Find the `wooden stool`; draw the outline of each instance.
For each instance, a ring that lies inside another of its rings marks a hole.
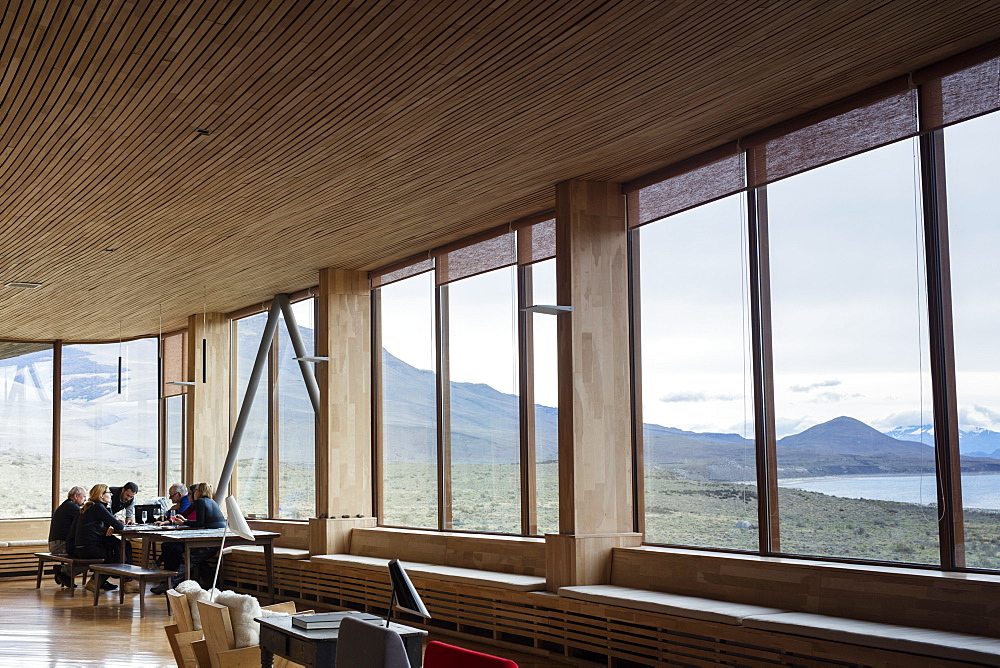
[[[71,583],[73,586],[70,587],[71,597],[75,595],[75,580],[78,572],[77,568],[82,566],[83,581],[86,582],[86,575],[88,568],[95,564],[103,563],[103,559],[88,559],[76,558],[65,555],[58,555],[47,552],[33,553],[39,560],[36,583],[36,589],[40,587],[43,574],[43,569],[45,561],[51,561],[70,565]]]
[[[162,581],[177,575],[177,571],[148,569],[143,567],[129,564],[96,564],[89,567],[95,574],[120,576],[124,578],[132,578],[138,580],[140,603],[140,617],[144,617],[144,597],[147,579],[154,581]],[[102,591],[101,587],[96,585],[94,595],[94,607],[98,604],[99,596]],[[124,580],[121,580],[119,590],[120,605],[124,602]]]

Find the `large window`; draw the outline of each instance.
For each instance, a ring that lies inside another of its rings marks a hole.
[[[63,347],[61,391],[61,472],[60,489],[66,490],[77,484],[87,489],[98,483],[119,486],[130,480],[138,484],[140,500],[158,496],[159,449],[158,370],[157,338],[120,343],[67,345]],[[121,382],[119,391],[119,356],[121,360]]]
[[[278,362],[277,390],[276,395],[278,421],[277,444],[280,478],[278,486],[278,517],[290,519],[305,519],[315,515],[315,446],[316,424],[315,413],[305,385],[287,328],[282,322],[276,331]],[[307,354],[315,355],[315,299],[308,299],[292,304],[291,308]],[[308,373],[315,373],[315,367],[309,364]]]
[[[0,465],[11,477],[0,493],[5,517],[48,517],[52,512],[48,491],[51,487],[53,464],[52,454],[53,410],[53,347],[49,344],[0,342],[0,388],[2,395],[0,406]],[[24,481],[30,481],[31,493],[25,493]]]
[[[625,185],[633,241],[635,343],[643,468],[641,480],[646,542],[742,550],[821,557],[992,569],[1000,568],[996,514],[1000,509],[1000,359],[995,342],[1000,330],[1000,307],[994,257],[1000,250],[1000,219],[995,195],[1000,177],[1000,58],[920,83],[898,80],[858,105],[836,104],[667,168],[659,180],[647,176]],[[741,489],[746,537],[734,538],[730,501]],[[725,220],[741,225],[746,232],[722,228]]]
[[[559,533],[558,505],[559,495],[558,460],[558,388],[556,318],[549,314],[528,313],[532,344],[531,377],[533,395],[536,509],[536,534]],[[555,259],[550,259],[524,267],[532,304],[557,305],[556,291]]]
[[[929,428],[916,440],[899,440],[883,433],[931,423],[933,412],[924,303],[922,221],[919,216],[914,140],[906,140],[767,185],[766,212],[769,227],[777,466],[782,493],[779,497],[781,552],[898,561],[939,562],[934,442]]]
[[[237,459],[236,487],[243,512],[261,517],[278,517],[284,519],[305,519],[315,515],[315,415],[283,315],[279,315],[276,330],[267,354],[266,368],[262,373],[248,416]],[[235,366],[237,373],[237,402],[233,408],[237,417],[243,408],[249,383],[268,317],[266,312],[235,320]],[[292,312],[307,356],[315,354],[315,299],[309,298],[292,304]],[[308,373],[315,373],[314,367],[309,366]]]
[[[383,457],[382,494],[382,523],[387,525],[432,528],[438,527],[437,497],[436,359],[434,337],[434,272],[425,272],[379,288],[381,323],[381,401]]]
[[[520,532],[520,434],[518,396],[516,267],[506,267],[451,283],[441,288],[448,298],[448,366],[450,377],[449,405],[453,528],[513,533]]]
[[[269,417],[268,406],[268,374],[265,374],[254,395],[237,458],[236,483],[241,508],[245,514],[263,517],[269,516],[269,472],[270,468],[268,440]],[[244,405],[249,381],[264,330],[267,314],[261,313],[234,321],[235,336],[234,365],[237,377],[237,399],[236,410],[237,416]]]
[[[757,548],[757,505],[751,370],[749,351],[745,195],[737,194],[672,216],[641,228],[638,241],[641,284],[642,407],[644,460],[645,533],[647,541],[750,550]]]
[[[996,198],[1000,181],[1000,111],[944,129],[948,216],[950,238],[956,372],[964,515],[966,562],[969,567],[1000,569],[1000,535],[997,518],[1000,511],[1000,348],[997,344],[1000,333],[1000,280],[995,261],[1000,251],[1000,207]]]
[[[183,480],[184,461],[185,425],[185,406],[186,396],[182,394],[165,398],[164,424],[165,452],[164,470],[167,489],[170,485],[178,483],[189,484]]]
[[[523,310],[530,305],[555,304],[554,220],[525,223],[518,230],[496,229],[472,240],[435,251],[434,257],[373,274],[376,338],[381,344],[376,392],[381,478],[380,523],[386,525],[535,535],[558,530],[558,468],[555,318]]]

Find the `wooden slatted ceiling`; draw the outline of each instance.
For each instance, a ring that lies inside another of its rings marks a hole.
[[[776,0],[765,2],[686,0],[508,0],[501,2],[369,0],[364,2],[255,0],[223,1],[24,0],[7,2],[0,19],[0,281],[43,281],[38,291],[0,290],[0,337],[32,339],[116,339],[157,332],[160,306],[166,331],[203,309],[225,312],[315,284],[320,267],[369,269],[495,225],[554,207],[554,184],[573,177],[623,181],[1000,36],[1000,4],[994,0]]]

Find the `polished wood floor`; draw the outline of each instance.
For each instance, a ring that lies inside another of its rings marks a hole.
[[[117,592],[103,593],[97,607],[93,606],[92,594],[79,589],[72,599],[68,591],[57,586],[50,575],[46,575],[41,588],[36,590],[34,580],[0,581],[0,666],[46,666],[64,668],[86,666],[175,667],[162,627],[170,621],[163,596],[148,595],[146,599],[146,618],[140,618],[138,595],[127,593],[124,605],[119,605]],[[442,637],[436,639],[483,651],[501,654],[516,661],[520,668],[550,668],[567,665],[505,650],[497,650]]]

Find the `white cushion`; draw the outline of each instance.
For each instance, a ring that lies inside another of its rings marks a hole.
[[[213,591],[218,594],[219,590],[215,589],[209,591],[203,590],[197,581],[190,580],[186,580],[175,586],[174,590],[187,596],[189,606],[193,625],[197,631],[202,629],[199,609],[196,601],[202,601],[209,602]]]
[[[517,591],[537,591],[544,590],[546,586],[546,579],[541,577],[465,568],[435,565],[413,564],[403,564],[408,575],[443,581],[493,587]]]
[[[557,594],[569,598],[676,616],[735,625],[740,625],[745,618],[754,615],[766,615],[786,612],[781,609],[695,597],[610,585],[560,587]]]
[[[235,644],[237,648],[259,645],[259,624],[254,621],[254,617],[260,617],[262,613],[259,603],[255,598],[247,594],[240,594],[228,590],[217,593],[214,602],[225,606],[229,609]]]
[[[742,621],[745,627],[890,650],[990,665],[1000,665],[1000,639],[936,630],[887,624],[798,612],[747,617]]]

